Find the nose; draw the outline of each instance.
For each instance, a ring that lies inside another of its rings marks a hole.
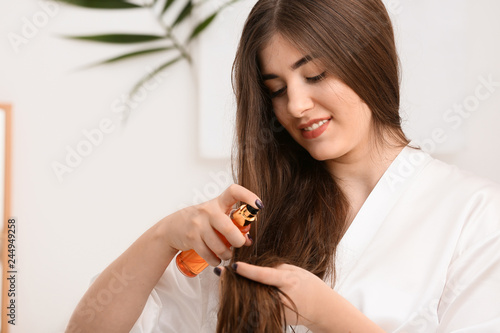
[[[291,85],[289,84],[287,88],[288,102],[288,109],[289,113],[295,117],[301,117],[304,112],[313,108],[314,104],[313,100],[310,93],[309,89],[303,85],[295,84],[297,85]]]

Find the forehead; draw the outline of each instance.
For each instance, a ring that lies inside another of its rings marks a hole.
[[[262,70],[279,65],[291,65],[295,61],[305,56],[305,55],[289,42],[279,34],[275,34],[261,49],[258,54],[259,58],[259,62]]]
[[[317,54],[316,55],[308,51],[302,51],[293,44],[279,34],[275,34],[262,48],[259,52],[258,56],[259,58],[259,65],[263,74],[270,72],[293,71],[302,66],[310,63],[314,64],[318,64],[322,63]]]

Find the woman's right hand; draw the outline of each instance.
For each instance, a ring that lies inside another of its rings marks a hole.
[[[255,202],[259,198],[253,193],[238,185],[231,185],[219,197],[201,204],[182,209],[162,219],[151,227],[142,235],[121,255],[108,266],[97,278],[85,294],[75,309],[68,325],[67,332],[129,332],[141,314],[151,292],[179,250],[181,251],[193,249],[210,264],[215,266],[220,263],[220,258],[228,260],[231,256],[231,252],[217,235],[215,229],[226,238],[232,246],[238,247],[251,244],[250,240],[240,232],[228,216],[234,204],[240,201],[253,206],[260,206]],[[113,292],[112,296],[105,305],[99,305],[99,300],[103,291],[113,291],[117,282],[117,273],[121,280],[125,276],[124,284],[120,286],[120,292]],[[119,320],[110,320],[110,318],[122,318]]]
[[[240,201],[248,204],[256,208],[261,205],[260,199],[253,193],[247,189],[237,184],[233,184],[226,189],[221,195],[209,201],[182,209],[168,216],[160,221],[163,230],[163,234],[168,245],[175,251],[183,251],[193,249],[212,266],[217,266],[222,260],[227,260],[231,258],[232,252],[223,242],[215,232],[216,230],[225,237],[232,246],[236,247],[240,247],[244,245],[250,245],[251,241],[247,235],[243,235],[238,228],[234,225],[229,216],[234,204]]]

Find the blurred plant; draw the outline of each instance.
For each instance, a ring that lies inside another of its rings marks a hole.
[[[197,1],[189,0],[177,0],[178,3],[184,1],[177,14],[171,15],[176,0],[150,0],[143,4],[136,2],[131,2],[124,0],[56,0],[56,1],[76,6],[94,9],[137,9],[150,11],[164,33],[155,35],[144,34],[112,33],[96,35],[76,36],[65,36],[68,38],[79,40],[103,43],[120,44],[140,44],[144,46],[142,49],[104,60],[92,66],[112,63],[143,55],[160,52],[174,53],[171,57],[142,77],[133,87],[128,95],[130,99],[147,82],[160,72],[171,66],[181,60],[186,60],[191,65],[192,59],[188,51],[188,45],[194,40],[199,37],[204,30],[212,23],[218,14],[228,6],[240,0],[229,0],[220,6],[207,17],[199,22],[192,28],[191,32],[185,41],[180,42],[175,32],[177,28],[191,16],[198,6],[209,2],[209,0],[201,0]],[[167,45],[154,47],[148,46],[148,42],[156,42],[159,41],[165,41]],[[167,17],[175,17],[169,23]]]

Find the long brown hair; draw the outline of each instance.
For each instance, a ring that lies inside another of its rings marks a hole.
[[[245,24],[233,66],[233,85],[237,103],[235,152],[233,158],[236,182],[259,195],[265,205],[250,232],[254,242],[253,246],[235,249],[232,261],[242,261],[265,266],[275,266],[281,263],[289,263],[303,268],[322,278],[330,276],[335,280],[334,260],[336,248],[344,234],[349,203],[323,162],[313,159],[277,122],[269,95],[263,83],[259,66],[259,53],[275,34],[280,34],[305,55],[319,56],[329,72],[351,87],[370,108],[377,138],[382,142],[396,139],[402,146],[409,143],[402,131],[399,113],[399,69],[392,26],[387,12],[381,0],[259,0],[253,8]],[[281,332],[284,328],[283,304],[279,298],[284,296],[276,288],[262,285],[238,276],[230,269],[226,269],[222,280],[217,332]]]

